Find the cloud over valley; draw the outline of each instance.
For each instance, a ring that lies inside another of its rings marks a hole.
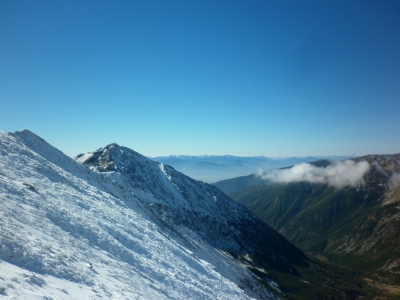
[[[332,186],[339,187],[348,186],[346,185],[354,186],[359,182],[370,167],[369,163],[365,161],[357,162],[350,160],[335,162],[325,167],[318,167],[308,163],[301,163],[290,168],[274,170],[262,173],[260,172],[257,174],[263,179],[279,183],[304,182],[328,184]]]

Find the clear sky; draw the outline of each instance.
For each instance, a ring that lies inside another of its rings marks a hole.
[[[265,156],[350,155],[400,153],[400,1],[337,0],[329,1],[244,0],[120,1],[45,1],[1,0],[0,5],[0,130],[13,131],[28,128],[70,156],[94,150],[112,142],[131,148],[147,156],[167,155],[171,154]]]

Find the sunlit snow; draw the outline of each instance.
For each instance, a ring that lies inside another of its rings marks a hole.
[[[161,202],[146,191],[139,189],[122,189],[123,180],[114,173],[97,173],[79,164],[28,131],[23,131],[13,135],[0,131],[0,295],[18,299],[221,299],[275,298],[272,294],[260,286],[248,271],[235,263],[223,253],[215,249],[189,228],[181,228],[179,232],[163,227],[146,208],[153,203]],[[81,160],[89,159],[88,155]]]

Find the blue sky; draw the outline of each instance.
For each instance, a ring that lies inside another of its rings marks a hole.
[[[70,156],[96,149],[112,142],[129,147],[147,156],[176,154],[199,155],[219,155],[228,154],[246,156],[364,155],[365,154],[400,153],[400,1],[300,1],[222,0],[206,1],[27,1],[1,0],[0,5],[0,130],[12,131],[28,128]]]

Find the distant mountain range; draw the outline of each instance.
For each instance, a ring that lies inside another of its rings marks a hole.
[[[365,161],[369,163],[369,169],[358,183],[353,186],[337,187],[326,184],[305,182],[277,183],[262,180],[260,176],[254,175],[246,176],[218,182],[215,185],[239,202],[243,204],[251,210],[260,218],[304,251],[332,265],[340,266],[360,272],[376,290],[381,289],[381,297],[390,299],[392,293],[400,295],[400,154],[392,155],[369,155],[352,159],[355,163]],[[330,161],[319,160],[311,165],[325,168],[331,165]]]
[[[228,155],[219,156],[215,155],[194,156],[180,155],[172,155],[170,156],[165,156],[153,157],[152,159],[161,163],[170,165],[180,172],[192,178],[206,182],[211,183],[226,179],[230,179],[235,177],[247,175],[255,173],[260,170],[265,171],[294,165],[303,162],[311,162],[320,159],[338,160],[348,158],[347,156],[306,157],[274,158],[270,158],[262,156],[250,157],[243,157]]]

